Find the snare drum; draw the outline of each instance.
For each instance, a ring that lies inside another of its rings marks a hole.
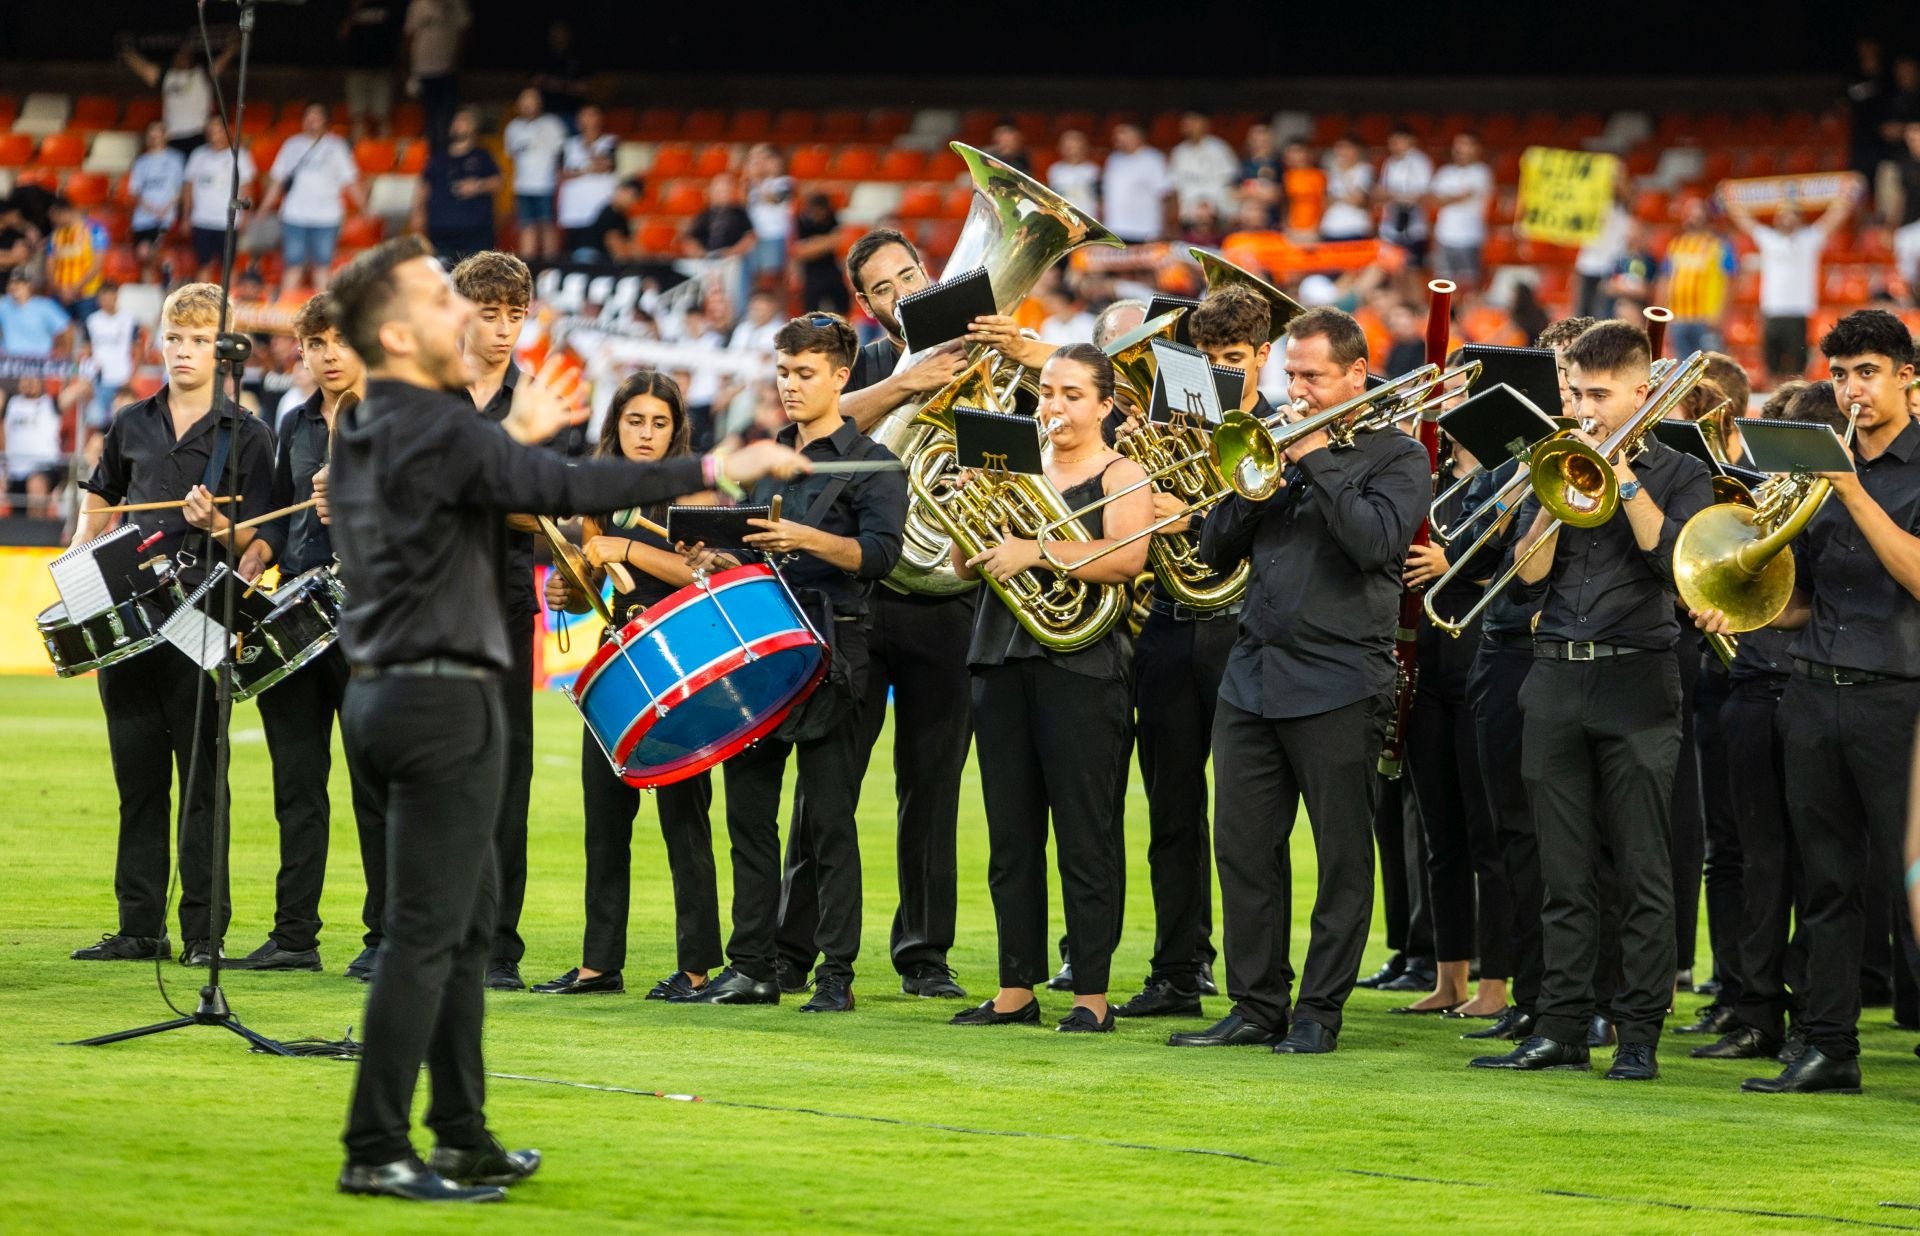
[[[749,565],[730,569],[677,591],[613,634],[585,666],[568,693],[618,775],[634,787],[652,788],[677,782],[710,768],[773,731],[821,681],[827,669],[826,650],[783,582],[767,565]]]
[[[273,592],[274,610],[251,627],[242,630],[234,671],[234,701],[255,697],[323,654],[338,638],[338,614],[344,603],[344,590],[331,568],[318,566],[283,584]]]
[[[122,661],[146,651],[161,642],[160,629],[168,617],[184,603],[170,563],[154,567],[155,587],[77,624],[68,618],[65,602],[57,602],[39,613],[35,624],[57,673],[63,679]]]

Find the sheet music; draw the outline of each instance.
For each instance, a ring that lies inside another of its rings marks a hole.
[[[194,606],[189,605],[176,610],[161,627],[163,638],[205,670],[213,670],[225,657],[231,642],[230,634],[217,622]]]
[[[70,549],[49,564],[50,573],[71,621],[81,622],[106,612],[120,601],[131,599],[131,589],[114,589],[102,564],[131,558],[133,542],[127,540],[140,534],[137,525],[127,524],[82,545]],[[116,594],[120,591],[128,592],[124,597]]]
[[[1157,340],[1152,345],[1168,407],[1175,414],[1194,412],[1206,425],[1217,426],[1223,417],[1212,368],[1203,353]]]

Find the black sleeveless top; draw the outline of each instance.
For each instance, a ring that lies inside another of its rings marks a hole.
[[[1131,644],[1125,620],[1115,622],[1108,632],[1091,645],[1073,652],[1060,652],[1043,647],[1018,621],[1009,606],[996,596],[980,600],[968,654],[969,666],[999,666],[1019,659],[1042,658],[1065,670],[1090,677],[1125,681],[1131,678]],[[1070,511],[1097,501],[1102,495],[1105,470],[1061,492],[1061,499]],[[1092,540],[1104,537],[1104,507],[1082,515],[1079,522]]]

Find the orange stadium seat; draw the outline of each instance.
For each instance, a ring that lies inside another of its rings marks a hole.
[[[789,161],[789,173],[798,180],[815,179],[825,175],[832,154],[827,146],[814,144],[802,146],[793,151]]]
[[[1634,217],[1640,221],[1652,223],[1664,221],[1670,217],[1670,200],[1668,195],[1662,191],[1649,189],[1642,191],[1635,195],[1632,208]]]
[[[1096,118],[1091,111],[1069,111],[1057,114],[1055,130],[1056,134],[1071,129],[1080,131],[1091,139],[1100,136],[1095,132]]]
[[[1775,174],[1776,162],[1773,150],[1766,148],[1750,148],[1735,158],[1733,174],[1737,177],[1762,177]]]
[[[655,150],[653,162],[648,173],[651,177],[670,178],[692,174],[694,166],[693,148],[684,142],[661,143]]]
[[[97,95],[82,95],[76,100],[68,121],[72,128],[86,130],[110,129],[116,127],[120,113],[119,101],[109,96]]]
[[[296,132],[298,125],[297,121],[290,124],[283,122],[277,124],[269,109],[262,107],[247,110],[241,120],[240,130],[244,136],[257,137],[276,131]]]
[[[839,148],[829,164],[828,175],[838,179],[858,181],[873,178],[878,161],[874,148],[864,145],[849,145]]]
[[[926,169],[926,175],[931,179],[949,180],[965,175],[966,167],[960,156],[948,147],[944,146],[930,155]]]
[[[983,147],[990,138],[993,127],[1000,114],[997,110],[971,109],[962,114],[960,127],[956,136],[965,143]]]
[[[1053,117],[1047,112],[1023,110],[1014,113],[1012,117],[1015,126],[1022,135],[1030,148],[1042,146],[1052,141],[1055,131]]]
[[[1819,152],[1812,147],[1799,147],[1790,151],[1780,165],[1780,170],[1783,174],[1794,175],[1810,174],[1819,169]]]
[[[663,191],[661,210],[665,213],[676,215],[695,215],[706,206],[707,186],[701,182],[690,180],[675,181]]]
[[[107,202],[109,194],[109,178],[101,173],[74,172],[67,177],[64,192],[74,205],[87,208],[99,206]]]
[[[117,245],[108,251],[103,264],[103,275],[106,280],[119,284],[139,282],[141,277],[140,267],[130,248],[123,245]]]
[[[639,114],[638,109],[628,106],[604,108],[602,113],[603,127],[605,131],[623,139],[630,137],[639,125]]]
[[[787,109],[780,112],[775,120],[772,135],[776,140],[791,142],[809,140],[815,135],[816,119],[814,112],[807,109]]]
[[[913,220],[931,218],[940,214],[943,200],[943,192],[938,186],[914,185],[904,189],[898,208],[899,215],[904,219]]]
[[[57,192],[60,186],[61,178],[59,170],[41,165],[35,165],[21,169],[14,181],[16,187],[22,185],[35,185]]]
[[[919,179],[924,175],[927,159],[924,152],[916,149],[900,147],[893,147],[888,149],[882,157],[876,170],[879,178],[892,181],[903,181]]]
[[[945,196],[942,212],[949,219],[964,219],[970,210],[974,190],[970,187],[963,186],[950,189]]]
[[[0,133],[0,167],[21,167],[27,164],[34,154],[34,142],[30,134]]]
[[[354,156],[361,173],[368,176],[383,174],[393,170],[397,156],[397,145],[392,139],[364,138],[354,146]]]
[[[405,102],[396,106],[390,116],[389,127],[390,135],[396,138],[418,138],[425,133],[425,115],[423,106],[415,102]]]
[[[730,169],[734,162],[734,148],[726,143],[713,143],[702,148],[696,159],[694,169],[696,175],[710,178]]]
[[[880,142],[891,142],[907,132],[912,124],[912,114],[904,109],[877,109],[867,119],[866,131],[871,139]]]
[[[680,116],[677,108],[651,107],[640,111],[634,135],[643,140],[678,140],[684,136],[681,130]]]
[[[10,129],[19,115],[19,102],[10,96],[0,96],[0,130]]]
[[[248,143],[247,147],[260,174],[264,176],[270,172],[279,150],[284,143],[284,138],[275,136],[264,138]]]
[[[864,140],[866,136],[866,117],[859,110],[842,108],[827,110],[821,118],[819,135],[826,140],[843,142]]]
[[[637,230],[637,241],[641,252],[649,254],[669,254],[673,252],[678,231],[671,221],[654,219],[643,222]]]
[[[42,140],[37,161],[45,167],[78,168],[85,159],[86,139],[78,133],[63,132],[49,135]]]
[[[690,141],[717,141],[725,135],[727,120],[726,113],[719,109],[696,109],[688,113],[680,129],[681,136]]]
[[[747,108],[737,110],[732,114],[726,130],[728,140],[736,142],[755,142],[767,140],[772,131],[772,115],[770,110],[765,108]]]
[[[411,139],[401,153],[396,166],[398,173],[412,175],[420,173],[425,166],[429,153],[429,143],[423,139]]]
[[[338,243],[342,246],[354,248],[366,248],[378,244],[383,239],[384,221],[379,215],[363,214],[347,218],[343,222],[338,235]]]

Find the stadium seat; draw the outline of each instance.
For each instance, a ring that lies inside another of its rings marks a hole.
[[[915,220],[933,218],[941,213],[944,194],[940,186],[915,185],[904,188],[897,209],[903,219]]]
[[[112,175],[123,175],[129,170],[140,149],[142,139],[136,133],[116,131],[102,131],[94,135],[82,166],[85,170]]]
[[[28,94],[12,126],[14,132],[39,137],[61,132],[66,128],[71,106],[69,98],[64,94],[45,92]]]
[[[772,112],[766,108],[744,108],[734,111],[727,125],[726,134],[728,140],[744,143],[766,141],[772,131]]]
[[[102,273],[105,279],[116,284],[134,283],[140,279],[141,271],[138,262],[129,246],[117,245],[109,250],[104,260]]]
[[[622,179],[647,172],[654,161],[654,143],[628,140],[620,142],[616,148],[614,164],[615,175]]]
[[[865,118],[858,110],[841,108],[829,110],[822,115],[819,134],[824,140],[845,142],[864,140],[867,136]]]
[[[423,139],[413,139],[408,141],[404,149],[400,152],[396,167],[399,172],[405,174],[418,174],[425,166],[429,153],[429,143]]]
[[[694,166],[692,146],[682,142],[664,142],[656,146],[652,163],[648,173],[650,177],[663,180],[692,174]]]
[[[875,110],[868,116],[866,131],[869,138],[877,142],[892,143],[908,132],[913,122],[913,114],[903,109],[884,108]]]
[[[794,150],[790,157],[788,171],[795,179],[804,180],[815,179],[825,175],[831,156],[828,146],[814,144],[802,146]]]
[[[291,124],[278,122],[266,107],[248,109],[241,118],[240,128],[243,135],[250,137],[258,137],[274,132],[292,132],[298,130],[298,121]]]
[[[710,178],[728,170],[735,164],[735,147],[729,144],[716,142],[705,146],[696,158],[694,171],[696,175]]]
[[[393,138],[420,138],[425,133],[425,115],[423,106],[414,102],[407,102],[396,105],[389,119],[389,133]]]
[[[924,175],[927,159],[924,152],[904,147],[892,147],[883,155],[876,170],[877,175],[884,179],[899,181],[917,180]]]
[[[984,146],[989,140],[993,129],[1001,114],[999,109],[973,108],[961,113],[957,135],[958,140],[974,146]]]
[[[364,138],[354,146],[354,157],[362,175],[369,176],[383,174],[390,171],[395,167],[397,156],[397,145],[392,139]]]
[[[18,115],[19,109],[18,101],[10,96],[0,94],[0,131],[9,130]]]
[[[952,219],[964,219],[969,212],[974,194],[972,187],[962,186],[949,190],[944,197],[942,213],[945,217]]]
[[[379,215],[370,213],[352,216],[343,221],[338,236],[339,245],[356,249],[367,248],[379,243],[383,239],[384,221]]]
[[[704,183],[693,180],[679,180],[666,187],[662,192],[661,209],[666,214],[688,216],[696,214],[705,207],[707,200],[707,187]]]
[[[248,150],[261,176],[265,177],[269,174],[285,139],[279,136],[269,136],[247,143]]]
[[[932,153],[928,161],[925,174],[932,179],[948,180],[966,176],[966,167],[959,155],[949,148],[943,148]]]
[[[86,208],[97,207],[107,202],[109,195],[109,179],[105,174],[77,171],[66,177],[63,192],[74,205]]]
[[[673,140],[682,137],[679,113],[676,108],[650,107],[640,111],[633,135],[642,139],[657,140]]]
[[[636,231],[637,242],[642,252],[651,255],[665,255],[674,252],[677,229],[672,221],[653,219],[642,223]]]
[[[35,143],[29,134],[11,133],[0,133],[0,167],[21,167],[26,165],[33,157]]]
[[[639,127],[639,110],[629,106],[603,108],[603,126],[605,131],[623,139],[633,136]]]
[[[694,109],[689,112],[680,128],[680,135],[687,140],[697,142],[716,142],[725,136],[727,117],[725,112],[719,109]]]
[[[21,168],[15,178],[15,186],[35,185],[57,193],[60,186],[61,177],[60,172],[56,169],[37,164]]]
[[[1649,223],[1664,221],[1671,217],[1670,197],[1664,192],[1649,188],[1636,194],[1633,200],[1633,214],[1636,219]]]
[[[775,140],[788,142],[809,140],[815,135],[816,117],[811,109],[787,109],[780,112],[775,119],[772,135]]]
[[[87,130],[103,130],[115,128],[119,119],[120,109],[118,100],[105,95],[83,95],[76,100],[68,123],[71,128]]]
[[[848,145],[839,149],[830,161],[827,175],[837,179],[860,181],[872,178],[875,174],[878,162],[874,149],[865,145]]]
[[[908,130],[896,139],[896,144],[929,151],[942,149],[957,131],[959,124],[958,113],[949,109],[922,109],[914,113]]]
[[[37,159],[42,166],[64,168],[77,168],[84,162],[86,150],[86,139],[79,134],[65,131],[46,136],[41,143]]]
[[[877,182],[865,182],[855,186],[841,215],[842,221],[870,225],[894,214],[899,208],[903,194],[900,185]]]

